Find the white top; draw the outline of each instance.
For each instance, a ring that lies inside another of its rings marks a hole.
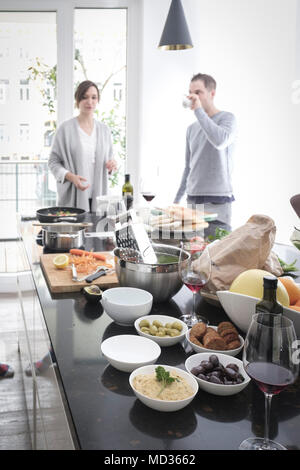
[[[86,163],[86,171],[82,176],[87,179],[87,182],[90,186],[86,191],[88,198],[92,198],[94,180],[95,168],[95,156],[97,139],[96,136],[95,124],[94,122],[92,134],[88,135],[78,124],[80,140],[82,148],[82,158]]]
[[[94,122],[92,133],[91,135],[88,135],[80,126],[77,119],[76,119],[82,151],[82,160],[86,162],[85,168],[86,168],[85,172],[81,176],[87,179],[87,183],[91,186],[86,190],[86,194],[88,198],[92,198],[93,187],[95,170],[95,156],[97,140],[95,125]],[[59,177],[60,181],[64,183],[65,177],[69,170],[62,168]]]

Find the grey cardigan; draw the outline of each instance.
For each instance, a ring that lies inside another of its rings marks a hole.
[[[89,212],[89,203],[86,191],[77,190],[74,184],[67,180],[61,181],[61,170],[65,169],[75,174],[84,175],[85,164],[81,156],[81,145],[78,127],[77,118],[75,117],[62,123],[57,130],[49,158],[48,165],[57,182],[57,204],[60,206],[81,208]],[[108,173],[106,167],[106,162],[112,158],[112,142],[110,129],[104,124],[95,120],[97,140],[95,158],[95,167],[92,200],[92,211],[96,211],[96,196],[107,194],[108,184]]]

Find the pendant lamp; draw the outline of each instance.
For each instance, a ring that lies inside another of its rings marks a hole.
[[[167,18],[158,48],[164,50],[181,50],[191,48],[193,47],[181,1],[182,0],[172,0],[172,1]]]

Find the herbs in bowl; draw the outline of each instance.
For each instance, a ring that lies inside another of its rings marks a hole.
[[[161,411],[173,411],[181,409],[190,403],[198,391],[198,384],[196,379],[186,372],[178,368],[164,365],[149,365],[137,369],[130,375],[129,382],[135,394],[143,403],[151,408]]]

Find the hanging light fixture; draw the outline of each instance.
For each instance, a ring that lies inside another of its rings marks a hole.
[[[164,50],[181,50],[191,48],[193,47],[185,16],[183,8],[180,0],[172,0],[172,1],[167,18],[158,48]]]

